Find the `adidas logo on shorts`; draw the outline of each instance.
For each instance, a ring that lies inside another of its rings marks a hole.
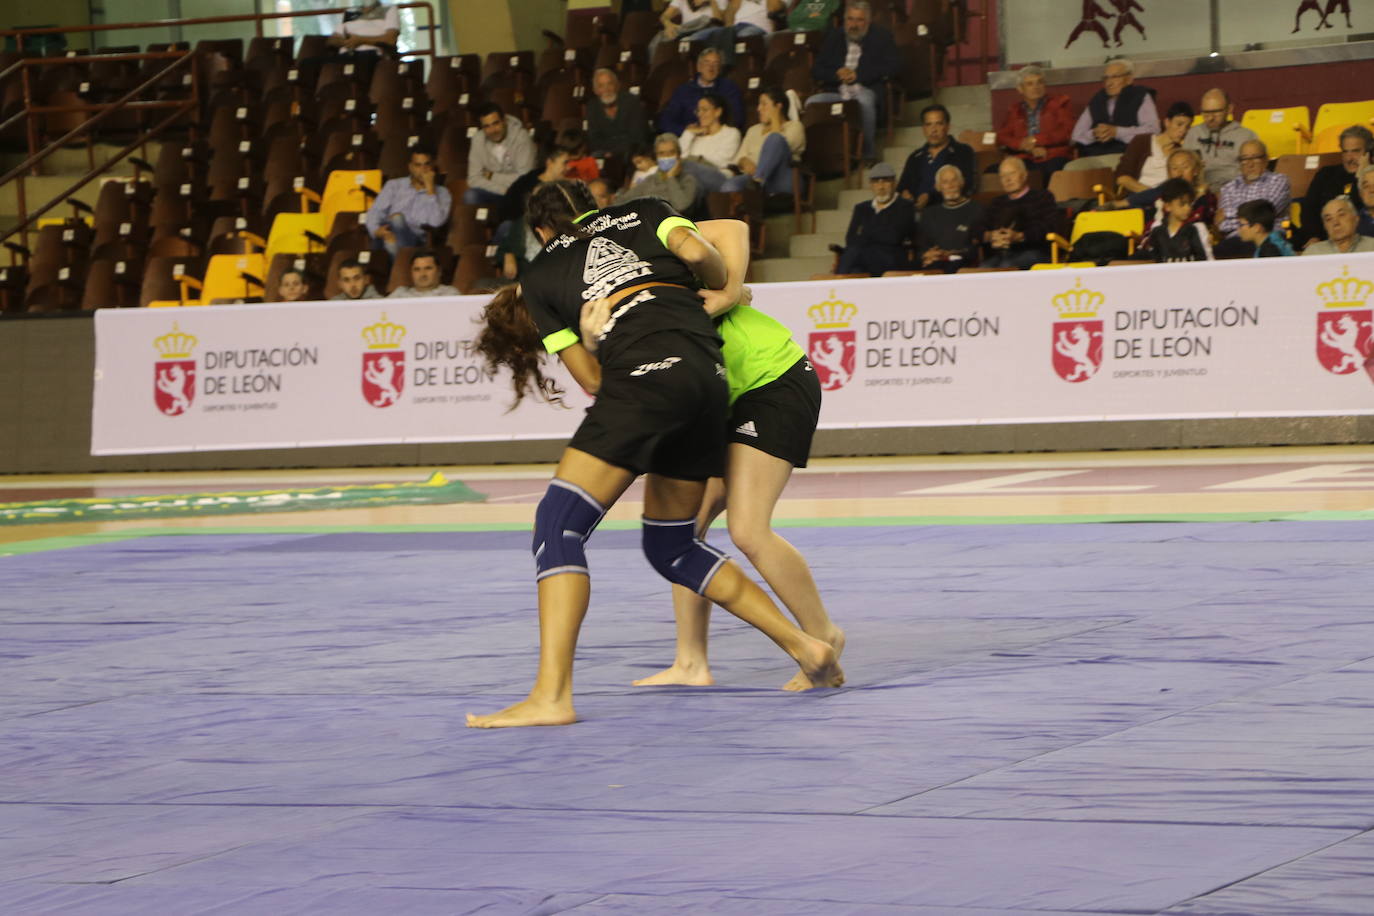
[[[642,376],[652,371],[666,369],[670,368],[682,360],[681,358],[673,356],[657,362],[643,364],[637,367],[629,373],[632,376]]]
[[[756,428],[754,420],[748,420],[734,431],[738,434],[751,436],[757,438],[759,434]]]

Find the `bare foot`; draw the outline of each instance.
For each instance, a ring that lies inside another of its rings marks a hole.
[[[803,674],[810,683],[811,687],[838,687],[843,685],[845,679],[843,672],[838,663],[837,653],[828,643],[808,636],[807,642],[797,659]]]
[[[672,666],[651,676],[633,681],[631,685],[640,686],[671,685],[710,686],[715,684],[708,665],[685,665],[675,662]]]
[[[781,688],[785,691],[796,692],[811,689],[814,685],[803,671],[799,671]],[[829,643],[835,652],[835,657],[837,662],[842,655],[845,647],[846,637],[843,630],[836,626],[830,636],[824,640]]]
[[[477,728],[500,728],[507,727],[568,725],[576,722],[576,716],[571,700],[563,703],[541,701],[529,698],[496,713],[485,715],[466,714],[466,727]]]

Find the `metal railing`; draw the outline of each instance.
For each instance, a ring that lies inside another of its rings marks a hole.
[[[0,82],[18,72],[23,80],[23,107],[0,124],[0,132],[25,118],[29,157],[0,178],[0,188],[14,180],[20,223],[0,236],[0,244],[21,233],[26,244],[31,227],[46,214],[189,113],[198,112],[200,102],[199,69],[190,66],[190,98],[182,100],[140,100],[136,96],[156,86],[199,55],[191,49],[120,54],[69,54],[57,57],[21,58],[0,72]],[[34,212],[28,213],[24,174],[37,174],[38,164],[80,136],[90,136],[93,129],[118,111],[142,111],[173,108],[170,114],[97,167],[91,160],[89,172]],[[77,63],[169,59],[173,62],[115,101],[72,105],[35,105],[30,73],[35,67]],[[246,22],[253,21],[257,35],[264,38],[264,22],[305,16],[342,15],[351,8],[340,8],[90,25],[0,30],[0,36],[13,37],[22,52],[25,37],[54,34],[89,33],[119,30]],[[96,114],[39,150],[39,115],[84,111]],[[401,56],[436,56],[436,20],[431,0],[412,0],[394,5],[398,9],[415,8],[427,11],[429,24],[421,28],[428,33],[429,48],[404,52]]]
[[[256,37],[265,37],[263,22],[309,16],[342,15],[355,9],[350,7],[191,18],[169,19],[73,26],[56,26],[20,29],[0,29],[0,37],[14,37],[18,48],[22,53],[24,37],[56,34],[79,34],[133,29],[164,28],[244,22],[254,22]],[[437,22],[431,0],[410,0],[392,5],[396,9],[424,9],[428,15],[428,25],[420,26],[420,30],[428,32],[429,48],[404,52],[403,55],[426,55],[432,58],[436,55],[436,40]]]

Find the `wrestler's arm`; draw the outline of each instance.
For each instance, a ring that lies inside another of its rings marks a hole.
[[[721,290],[702,290],[700,294],[704,301],[708,315],[715,317],[731,309],[740,302],[744,287],[744,279],[749,263],[750,251],[749,228],[744,221],[730,219],[704,220],[697,225],[703,239],[715,247],[721,254],[726,269],[726,282]]]
[[[693,228],[680,224],[674,226],[668,234],[666,248],[691,268],[705,287],[715,290],[723,290],[727,283],[727,271],[725,261],[720,251]]]
[[[572,375],[577,384],[589,394],[594,395],[599,391],[601,380],[601,367],[596,358],[580,341],[560,350],[557,355]]]

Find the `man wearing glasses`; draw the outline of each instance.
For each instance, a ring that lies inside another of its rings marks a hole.
[[[1107,63],[1104,73],[1104,88],[1094,95],[1076,122],[1072,137],[1079,150],[1080,159],[1065,167],[1070,169],[1114,167],[1130,141],[1139,134],[1151,134],[1159,132],[1159,116],[1154,99],[1148,89],[1133,84],[1133,65],[1126,58],[1115,58]]]
[[[1211,187],[1218,188],[1235,179],[1240,172],[1239,156],[1241,147],[1244,143],[1258,139],[1254,132],[1231,119],[1232,106],[1225,90],[1215,88],[1205,92],[1201,102],[1202,123],[1196,124],[1190,129],[1183,142],[1184,148],[1195,150],[1201,155],[1204,166],[1204,176]]]
[[[1291,200],[1291,187],[1288,176],[1269,171],[1267,149],[1262,141],[1257,139],[1244,142],[1239,149],[1239,176],[1221,187],[1217,215],[1217,227],[1224,239],[1214,248],[1218,258],[1250,256],[1251,246],[1240,239],[1238,234],[1241,226],[1239,211],[1241,205],[1249,201],[1263,199],[1272,204],[1277,222],[1281,222],[1288,217]]]

